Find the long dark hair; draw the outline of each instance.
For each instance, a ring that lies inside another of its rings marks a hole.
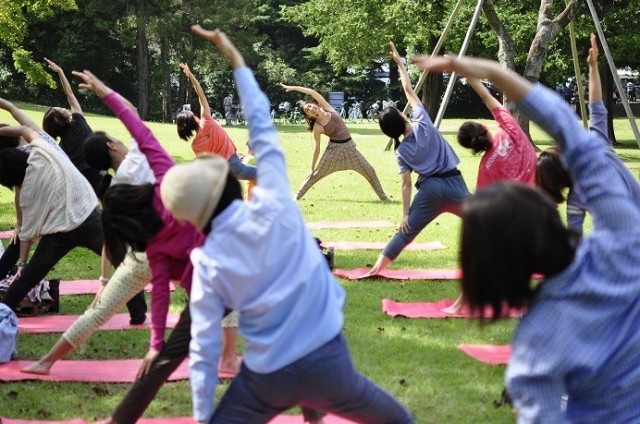
[[[21,186],[24,180],[28,164],[27,162],[29,155],[27,152],[16,148],[7,148],[0,150],[0,185],[12,189],[17,186]]]
[[[182,111],[176,116],[177,131],[180,138],[187,141],[197,133],[200,127],[197,119],[194,114],[190,111]]]
[[[60,109],[55,107],[51,107],[44,114],[42,127],[45,132],[55,139],[62,137],[64,135],[70,124],[70,120],[68,116],[65,116]]]
[[[383,109],[379,114],[379,124],[380,128],[384,134],[393,139],[394,143],[394,150],[396,150],[400,144],[399,138],[404,134],[406,126],[406,121],[401,111],[392,106]]]
[[[304,118],[306,122],[308,131],[312,131],[315,124],[317,120],[315,117],[310,117],[306,114],[305,107],[308,104],[313,104],[318,105],[317,101],[313,100],[309,100],[299,105],[299,110],[301,114]]]
[[[490,134],[485,126],[473,121],[467,121],[458,129],[457,137],[459,144],[464,147],[472,150],[474,154],[477,154],[489,150],[492,146]]]
[[[141,185],[119,184],[109,188],[103,198],[102,226],[103,226],[105,250],[109,259],[114,266],[118,266],[123,260],[129,248],[135,252],[142,252],[146,250],[148,240],[159,232],[163,224],[154,206],[154,185],[150,184]]]
[[[504,303],[514,307],[528,306],[535,294],[530,281],[533,274],[538,272],[548,278],[564,270],[573,261],[577,236],[565,227],[561,220],[556,207],[545,194],[533,188],[510,182],[500,182],[479,190],[475,195],[464,201],[462,209],[462,228],[460,260],[463,274],[462,279],[463,298],[473,312],[482,314],[488,305],[493,311],[492,320],[502,318]]]
[[[243,194],[241,185],[237,178],[229,171],[226,180],[221,197],[217,205],[203,230],[204,234],[209,234],[211,230],[211,223],[215,217],[219,215],[223,211],[234,201],[242,198]]]
[[[556,204],[562,204],[566,199],[564,193],[564,189],[572,187],[572,182],[569,174],[561,162],[559,150],[555,147],[550,147],[541,152],[536,162],[535,175],[535,184],[551,197]]]

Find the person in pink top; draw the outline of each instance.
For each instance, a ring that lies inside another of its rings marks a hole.
[[[80,87],[97,93],[103,101],[122,122],[138,144],[140,150],[146,157],[155,177],[155,183],[142,185],[121,184],[110,187],[104,195],[102,221],[106,254],[113,265],[118,267],[129,250],[136,252],[146,251],[151,271],[151,293],[152,305],[151,346],[138,372],[138,378],[112,415],[110,423],[135,423],[144,412],[161,386],[188,355],[189,349],[191,320],[188,305],[182,313],[166,344],[164,338],[170,299],[170,280],[178,280],[189,294],[191,285],[192,267],[189,256],[191,251],[202,244],[205,238],[204,234],[188,222],[182,223],[175,219],[165,208],[160,197],[160,185],[166,173],[175,163],[169,154],[165,151],[149,129],[140,119],[136,111],[117,93],[113,91],[88,71],[73,73],[84,81]],[[223,366],[225,356],[229,357],[228,346],[233,345],[232,359],[236,372],[238,367],[234,338],[232,343],[228,340],[223,341]],[[234,333],[237,338],[237,324]]]
[[[214,153],[228,160],[231,172],[239,180],[256,180],[256,167],[243,163],[236,153],[236,147],[226,132],[212,116],[204,91],[186,63],[181,63],[180,67],[192,83],[198,96],[201,110],[200,120],[189,110],[184,110],[176,116],[176,120],[179,138],[187,141],[196,133],[191,145],[192,149],[196,155],[203,153]]]
[[[529,139],[510,112],[493,96],[480,80],[473,78],[467,78],[467,81],[484,102],[486,106],[491,112],[499,127],[492,135],[484,125],[473,121],[468,121],[461,126],[457,135],[460,145],[472,150],[476,154],[484,152],[478,171],[477,189],[499,181],[514,181],[533,186],[535,181],[535,167],[537,159],[535,150]]]
[[[465,122],[458,131],[457,138],[459,143],[464,147],[472,150],[474,154],[484,153],[481,159],[478,173],[476,189],[487,186],[499,181],[515,181],[531,186],[535,186],[535,171],[537,159],[535,150],[529,139],[510,112],[490,93],[481,80],[467,77],[468,83],[481,98],[492,114],[499,127],[492,135],[483,124],[472,121]],[[459,313],[463,307],[462,296],[459,296],[453,305],[443,309],[443,312],[454,315]]]

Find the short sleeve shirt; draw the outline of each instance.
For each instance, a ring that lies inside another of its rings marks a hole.
[[[214,153],[228,160],[236,152],[236,148],[228,135],[222,127],[210,116],[204,116],[200,121],[200,128],[192,143],[192,149],[196,155],[203,153]]]

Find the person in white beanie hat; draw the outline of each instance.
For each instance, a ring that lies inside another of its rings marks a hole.
[[[190,353],[190,382],[192,390],[194,418],[198,422],[221,423],[266,423],[281,412],[296,405],[339,415],[356,422],[377,423],[412,423],[413,419],[405,408],[390,395],[357,372],[353,365],[342,333],[345,292],[334,279],[314,239],[306,228],[302,215],[291,197],[283,153],[277,143],[277,133],[270,116],[269,102],[240,53],[222,31],[206,31],[196,24],[191,30],[214,43],[234,68],[234,75],[249,127],[250,146],[258,160],[257,182],[251,200],[245,203],[240,196],[223,207],[221,201],[214,208],[210,222],[205,224],[205,232],[209,229],[204,245],[193,250],[191,256],[194,269],[190,307],[192,318]],[[179,219],[186,219],[198,227],[218,194],[224,173],[217,169],[215,161],[205,159],[188,165],[178,165],[166,175],[162,183],[161,193],[167,209]],[[216,366],[220,350],[220,322],[227,308],[239,311],[239,330],[246,340],[243,364],[214,412],[213,401],[218,375]],[[210,193],[188,190],[189,182],[209,187]]]

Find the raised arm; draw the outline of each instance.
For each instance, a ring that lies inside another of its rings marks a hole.
[[[29,128],[36,132],[42,131],[42,129],[30,118],[21,110],[12,103],[0,97],[0,109],[5,110],[11,114],[14,119],[21,125]]]
[[[466,77],[469,84],[482,100],[490,112],[501,105],[501,104],[489,91],[485,86],[480,79],[478,79],[471,77]]]
[[[234,75],[240,98],[249,128],[249,146],[257,158],[257,186],[264,188],[273,189],[275,194],[283,198],[290,199],[290,187],[287,175],[284,155],[278,144],[277,132],[270,115],[270,102],[259,86],[250,69],[245,66],[244,58],[224,33],[218,30],[211,31],[205,30],[198,25],[194,25],[191,30],[196,34],[210,41],[217,46],[221,53],[234,68]]]
[[[184,63],[180,63],[180,66],[184,73],[189,79],[194,87],[198,97],[201,110],[201,117],[207,116],[211,118],[211,113],[209,105],[204,92],[199,82],[190,70],[188,64]]]
[[[488,78],[498,85],[508,97],[517,102],[518,108],[550,135],[555,140],[562,151],[568,168],[573,181],[579,184],[588,209],[594,217],[596,229],[622,230],[636,227],[640,217],[639,207],[632,200],[622,172],[630,173],[624,166],[613,166],[612,161],[620,161],[615,155],[606,154],[608,147],[596,136],[591,134],[579,125],[575,117],[575,112],[554,92],[540,85],[533,86],[530,82],[510,70],[501,67],[498,63],[486,60],[465,57],[461,58],[439,57],[432,60],[417,57],[416,61],[422,68],[437,71],[447,70],[478,78]]]
[[[158,180],[162,178],[168,169],[175,164],[174,160],[170,156],[159,143],[149,128],[141,120],[134,108],[117,93],[108,87],[90,72],[86,70],[82,72],[73,71],[73,74],[84,80],[78,87],[95,92],[120,120],[125,126],[132,137],[136,140],[141,151],[146,156],[150,166],[155,176]]]
[[[599,51],[598,49],[596,35],[592,33],[590,37],[591,47],[590,47],[587,60],[589,69],[589,99],[590,103],[603,100],[601,81],[598,66],[598,59]]]
[[[336,111],[326,100],[323,96],[316,91],[310,88],[299,86],[291,86],[283,84],[280,84],[286,92],[297,91],[308,95],[312,97],[318,104],[323,110],[328,111]]]
[[[4,126],[0,128],[0,136],[13,137],[22,137],[29,143],[35,139],[40,137],[39,133],[35,131],[31,128],[26,126]]]
[[[46,58],[44,58],[48,65],[49,69],[58,74],[65,94],[70,107],[72,113],[77,113],[81,114],[82,110],[80,104],[75,96],[67,78],[63,70],[56,64],[50,60]]]
[[[401,84],[406,97],[409,103],[412,107],[421,105],[421,102],[419,98],[416,94],[412,86],[406,67],[401,58],[397,50],[393,41],[390,41],[390,54],[392,58],[397,65],[399,71]]]

